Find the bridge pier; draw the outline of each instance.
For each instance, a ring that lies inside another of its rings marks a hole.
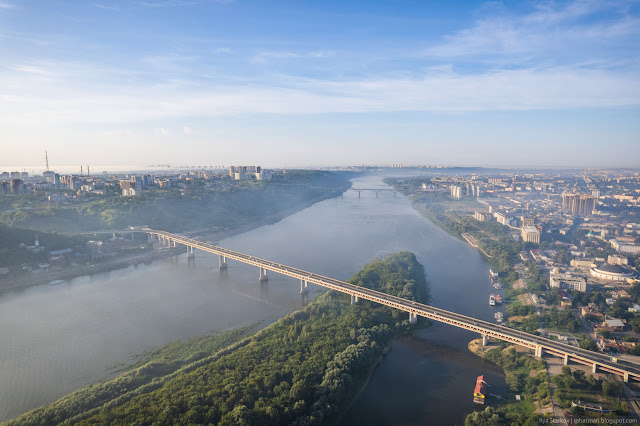
[[[261,267],[259,267],[259,281],[262,282],[268,281],[267,272],[267,270]]]
[[[630,382],[629,381],[629,374],[628,372],[624,372],[623,375],[623,381],[626,383]]]
[[[191,246],[187,246],[187,258],[190,259],[194,258],[195,256],[195,247]]]
[[[410,312],[409,315],[409,323],[411,324],[415,324],[417,321],[417,314],[414,312]]]
[[[595,374],[596,374],[597,370],[597,364],[598,363],[594,362],[592,368],[592,373]]]
[[[354,295],[351,295],[351,305],[353,305],[357,303],[358,303],[359,299],[358,296]]]
[[[225,269],[227,268],[226,257],[221,255],[219,255],[219,269]]]
[[[305,294],[309,292],[308,285],[308,281],[300,279],[300,292],[301,294]]]
[[[536,345],[535,352],[535,356],[542,359],[543,349],[541,345]]]
[[[569,355],[567,354],[564,355],[563,363],[564,365],[568,365],[569,363]]]
[[[482,334],[482,344],[483,346],[487,346],[490,342],[490,339],[488,335],[484,334]]]

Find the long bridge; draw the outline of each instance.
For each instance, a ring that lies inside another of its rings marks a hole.
[[[220,247],[213,244],[159,230],[145,228],[128,230],[125,233],[147,233],[151,241],[157,240],[160,244],[173,248],[178,244],[186,246],[188,257],[194,256],[196,249],[219,255],[219,265],[221,269],[227,268],[227,260],[234,260],[258,267],[260,281],[267,281],[267,270],[301,280],[300,281],[301,294],[308,292],[308,284],[311,283],[350,295],[352,305],[362,299],[367,300],[407,312],[411,323],[415,323],[419,316],[475,332],[482,336],[483,345],[487,345],[492,338],[512,343],[532,349],[536,357],[542,357],[544,353],[562,358],[566,366],[570,361],[591,367],[594,374],[598,370],[620,375],[626,383],[630,378],[640,382],[640,365],[625,361],[615,361],[606,355],[589,351],[573,346],[456,313],[366,288],[297,268]]]

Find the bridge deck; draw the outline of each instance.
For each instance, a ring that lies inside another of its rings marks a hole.
[[[559,356],[565,356],[579,363],[597,366],[621,375],[627,373],[630,377],[640,381],[640,366],[626,361],[620,361],[613,363],[608,356],[579,348],[503,326],[466,316],[442,309],[401,298],[293,267],[220,247],[215,245],[163,231],[144,229],[127,232],[137,232],[160,236],[184,245],[252,265],[344,293],[431,319],[498,339],[534,349],[541,348]]]

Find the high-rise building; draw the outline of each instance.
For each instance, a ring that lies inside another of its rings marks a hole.
[[[462,197],[462,188],[461,186],[453,185],[450,188],[452,198],[457,199],[461,199]]]
[[[13,179],[11,183],[11,194],[19,194],[23,193],[23,181],[20,179]]]
[[[521,216],[522,226],[534,226],[535,224],[535,218],[531,217],[523,216]]]
[[[528,226],[523,226],[521,232],[521,236],[524,242],[531,242],[537,244],[541,243],[540,242],[540,233],[536,227],[534,226],[530,226],[526,225]]]
[[[572,214],[577,215],[591,215],[595,211],[596,207],[596,199],[592,195],[580,194],[562,193],[563,200],[562,209],[564,210],[571,211]]]

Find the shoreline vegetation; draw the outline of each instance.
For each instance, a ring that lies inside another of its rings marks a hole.
[[[366,301],[351,306],[348,295],[329,291],[317,297],[303,309],[292,313],[252,334],[258,324],[167,346],[152,352],[140,363],[135,364],[126,372],[116,378],[77,391],[53,403],[25,413],[6,425],[67,424],[208,424],[231,425],[254,424],[335,424],[344,415],[367,381],[393,337],[425,327],[430,323],[424,319],[411,326],[404,313]],[[352,277],[348,282],[425,303],[430,301],[430,291],[423,267],[411,252],[398,252],[377,259]]]

